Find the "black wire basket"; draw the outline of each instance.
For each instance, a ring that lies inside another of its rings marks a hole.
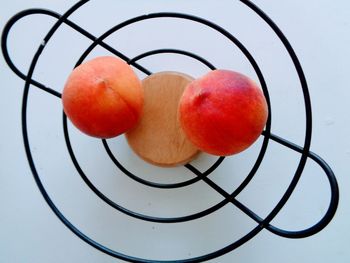
[[[10,19],[3,30],[1,42],[2,52],[7,63],[14,73],[25,81],[22,105],[22,130],[26,155],[35,181],[44,199],[63,224],[82,240],[97,249],[113,257],[129,262],[201,262],[219,257],[234,250],[251,239],[264,229],[282,237],[291,238],[304,238],[315,234],[325,228],[332,219],[337,209],[339,194],[336,178],[327,163],[310,150],[312,130],[312,112],[307,83],[300,62],[288,40],[274,22],[260,9],[250,1],[246,0],[239,1],[250,9],[270,27],[282,43],[293,63],[302,88],[306,115],[306,131],[303,145],[299,146],[272,133],[271,132],[271,107],[268,89],[263,75],[255,59],[244,45],[230,33],[218,25],[200,17],[182,13],[161,12],[138,16],[125,21],[111,28],[100,36],[96,37],[75,23],[69,20],[69,17],[89,0],[81,0],[62,15],[55,12],[43,9],[28,9],[17,14]],[[242,52],[256,72],[268,104],[270,114],[265,129],[262,134],[263,138],[261,149],[255,162],[249,173],[238,187],[230,194],[208,177],[226,158],[220,157],[206,172],[201,172],[189,163],[184,166],[196,176],[191,179],[182,182],[167,184],[146,180],[134,174],[124,167],[113,154],[106,140],[102,140],[103,146],[114,163],[123,173],[139,183],[149,187],[167,189],[171,189],[183,187],[202,181],[213,189],[223,197],[222,201],[207,209],[187,216],[165,218],[146,215],[132,211],[118,204],[107,197],[90,181],[81,168],[73,151],[71,144],[67,126],[67,118],[63,112],[63,126],[65,140],[69,154],[77,171],[90,189],[101,199],[113,208],[131,217],[141,220],[165,224],[174,223],[181,223],[201,218],[208,215],[230,203],[236,207],[257,223],[251,231],[232,243],[214,252],[191,258],[168,260],[145,259],[127,255],[104,246],[86,235],[70,222],[62,213],[53,202],[43,184],[34,160],[29,140],[27,126],[27,112],[28,94],[30,87],[34,86],[54,96],[61,98],[60,93],[33,79],[32,77],[41,54],[47,44],[60,26],[64,23],[93,42],[82,54],[75,66],[80,65],[96,46],[100,46],[124,60],[129,64],[148,75],[153,74],[138,62],[143,58],[162,53],[174,53],[190,57],[202,63],[210,69],[216,68],[204,58],[188,51],[170,48],[152,50],[131,58],[118,51],[104,41],[108,36],[127,26],[137,22],[154,19],[155,18],[174,18],[186,20],[209,27],[221,34],[234,44]],[[242,203],[238,201],[236,197],[250,182],[258,170],[263,160],[270,140],[275,142],[299,154],[300,158],[294,176],[279,202],[266,217],[262,218]],[[298,231],[289,231],[276,227],[270,223],[286,203],[294,190],[303,172],[306,163],[309,158],[322,168],[328,180],[331,191],[331,196],[328,208],[321,220],[309,228]],[[44,38],[33,57],[27,74],[22,73],[14,64],[8,52],[8,36],[12,27],[23,18],[35,14],[44,14],[58,19]]]

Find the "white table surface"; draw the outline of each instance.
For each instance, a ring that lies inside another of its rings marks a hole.
[[[349,85],[350,53],[350,1],[302,0],[268,1],[258,0],[255,3],[271,17],[289,39],[303,67],[308,83],[312,101],[313,117],[313,132],[311,149],[325,159],[335,173],[340,187],[340,200],[337,212],[332,222],[320,233],[304,239],[288,239],[276,236],[265,230],[236,250],[210,261],[219,263],[234,262],[331,262],[344,263],[350,261],[350,181],[349,177],[350,149]],[[50,196],[65,216],[86,234],[109,248],[134,256],[155,259],[177,259],[200,256],[232,243],[257,225],[231,204],[207,217],[181,224],[161,224],[139,221],[112,209],[95,196],[81,180],[68,155],[62,131],[62,107],[58,98],[32,87],[29,94],[28,111],[28,127],[30,144],[37,169]],[[33,179],[24,149],[21,126],[21,104],[24,82],[11,71],[1,55],[0,138],[0,263],[122,262],[104,254],[83,242],[61,223],[44,201]],[[250,10],[237,1],[184,1],[122,1],[102,0],[89,3],[74,14],[70,19],[97,36],[119,22],[141,14],[164,11],[182,12],[197,15],[217,23],[241,40],[253,54],[265,76],[272,102],[272,132],[302,146],[305,129],[305,113],[300,85],[287,53],[273,32]],[[101,191],[113,200],[130,209],[144,214],[167,217],[185,215],[205,209],[223,199],[203,182],[176,190],[160,190],[143,186],[123,175],[109,159],[99,140],[88,138],[69,125],[72,145],[83,170]],[[135,24],[112,35],[106,42],[130,57],[155,48],[178,48],[191,51],[206,58],[219,68],[228,68],[243,72],[256,79],[256,74],[238,49],[214,31],[190,22],[170,19]],[[270,143],[266,156],[256,176],[237,198],[262,217],[268,214],[284,192],[294,173],[299,155],[275,143]],[[329,188],[323,171],[309,160],[301,180],[289,201],[272,223],[282,228],[293,230],[303,229],[314,224],[324,213],[329,201]],[[65,26],[60,28],[46,47],[33,74],[36,79],[60,92],[67,76],[82,52],[91,42]],[[21,20],[12,30],[9,37],[9,52],[20,71],[27,72],[32,56],[55,19],[37,15]],[[182,167],[174,169],[157,168],[144,163],[133,154],[122,136],[109,142],[114,153],[127,168],[146,179],[164,182],[180,181],[192,176]],[[261,143],[261,139],[244,153],[227,159],[210,178],[229,193],[242,181],[253,164]],[[181,71],[196,77],[206,72],[206,68],[190,59],[177,55],[158,55],[139,62],[154,72],[165,70]],[[76,1],[11,0],[0,3],[0,28],[3,29],[7,20],[16,13],[27,8],[39,7],[53,10],[62,14]],[[193,165],[204,171],[215,158],[204,154]],[[101,48],[96,48],[90,57],[109,53]],[[146,76],[136,70],[141,79]]]

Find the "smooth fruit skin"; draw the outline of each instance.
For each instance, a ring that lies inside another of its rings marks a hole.
[[[214,155],[225,156],[238,153],[246,149],[257,140],[265,125],[268,117],[268,107],[262,91],[255,82],[246,76],[234,71],[226,70],[213,70],[202,77],[191,82],[186,88],[179,104],[179,118],[181,126],[186,134],[193,144],[203,151]]]
[[[84,63],[75,68],[68,78],[62,93],[62,100],[64,112],[71,121],[79,130],[88,135],[100,138],[109,138],[117,136],[135,127],[142,113],[143,103],[143,90],[140,81],[129,65],[119,58],[108,56],[101,56]]]

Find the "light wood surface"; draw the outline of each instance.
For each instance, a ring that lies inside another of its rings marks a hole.
[[[199,151],[186,137],[181,128],[178,119],[178,105],[182,94],[187,84],[191,82],[193,78],[185,74],[174,72],[161,72],[150,75],[142,81],[145,97],[143,116],[137,127],[125,135],[130,146],[136,154],[146,161],[155,165],[167,167],[175,166],[186,163],[195,158]]]

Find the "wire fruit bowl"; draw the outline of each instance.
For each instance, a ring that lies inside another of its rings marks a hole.
[[[332,220],[337,208],[339,196],[339,192],[336,179],[330,167],[321,157],[310,151],[312,128],[312,111],[307,83],[300,62],[288,40],[274,22],[260,9],[249,0],[240,0],[241,3],[251,10],[258,16],[270,27],[282,43],[289,55],[299,79],[303,94],[305,108],[306,126],[304,144],[300,146],[283,138],[271,133],[271,104],[268,88],[262,72],[254,58],[245,46],[228,31],[216,24],[203,18],[183,13],[161,12],[137,16],[116,25],[98,37],[93,35],[69,19],[72,14],[89,1],[83,0],[74,5],[62,15],[43,9],[28,9],[17,14],[10,19],[3,30],[1,42],[4,58],[13,72],[25,81],[22,104],[22,129],[25,151],[35,181],[44,199],[61,222],[83,241],[95,248],[113,257],[129,262],[202,262],[219,257],[236,249],[256,236],[261,230],[265,229],[279,236],[289,238],[304,238],[315,234],[322,230]],[[147,75],[152,75],[151,71],[140,64],[141,59],[159,54],[180,54],[194,59],[206,66],[211,70],[216,69],[207,59],[186,50],[171,48],[154,49],[130,58],[106,43],[105,39],[112,34],[133,24],[160,18],[172,18],[190,21],[210,28],[221,34],[240,50],[248,60],[256,73],[268,104],[270,113],[266,127],[262,134],[263,142],[257,158],[249,173],[237,188],[230,192],[226,191],[212,180],[208,176],[216,170],[225,159],[221,157],[203,173],[189,163],[184,166],[196,176],[191,179],[175,183],[161,183],[147,180],[129,171],[113,154],[107,141],[103,139],[102,143],[107,153],[113,162],[126,176],[147,187],[163,189],[173,189],[185,187],[202,181],[224,198],[222,201],[202,211],[181,217],[161,217],[151,216],[130,210],[111,200],[97,188],[84,172],[77,159],[72,147],[68,130],[67,118],[63,112],[63,126],[65,142],[71,159],[78,173],[89,188],[104,202],[114,209],[138,220],[163,224],[182,223],[203,218],[229,204],[233,205],[256,222],[256,226],[249,232],[237,240],[213,252],[190,258],[167,260],[147,259],[125,254],[109,248],[86,235],[68,220],[51,199],[43,183],[33,157],[33,153],[28,134],[27,110],[29,90],[34,86],[60,99],[61,94],[32,78],[38,61],[47,44],[61,25],[65,24],[93,42],[82,54],[75,66],[79,66],[98,45],[124,60],[129,64]],[[300,158],[292,180],[281,198],[276,205],[264,219],[235,198],[250,182],[258,170],[264,158],[270,140],[275,142],[299,154]],[[324,216],[315,224],[305,229],[297,231],[290,231],[279,228],[270,223],[286,203],[297,185],[308,159],[313,160],[321,167],[328,180],[331,191],[330,203]],[[8,37],[12,27],[23,18],[36,14],[48,15],[57,19],[42,41],[31,61],[27,74],[22,73],[15,65],[8,52]]]

